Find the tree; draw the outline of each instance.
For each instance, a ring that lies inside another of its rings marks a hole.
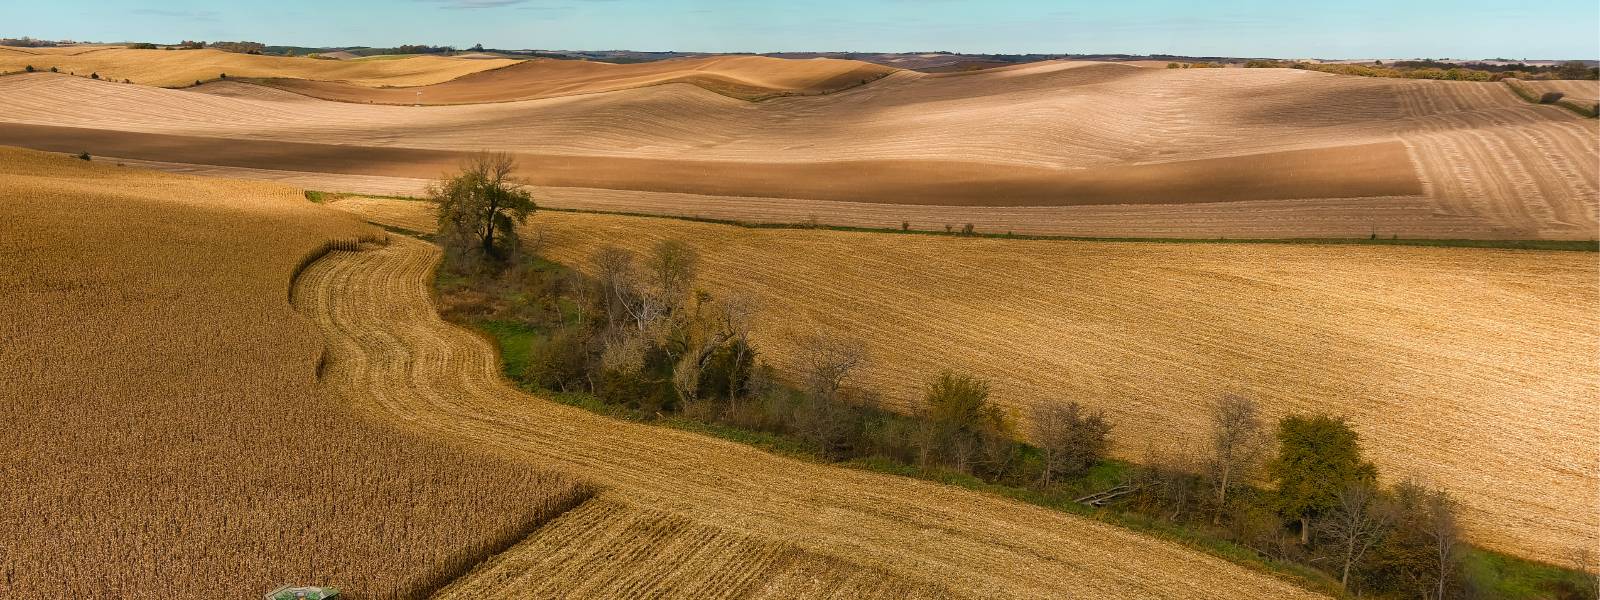
[[[1449,494],[1441,490],[1431,490],[1407,480],[1394,486],[1392,494],[1393,529],[1374,550],[1364,577],[1374,592],[1394,594],[1405,597],[1443,600],[1454,595],[1459,579],[1456,574],[1460,531],[1456,516],[1456,504]]]
[[[1211,454],[1207,468],[1215,503],[1212,524],[1220,524],[1222,514],[1227,510],[1230,492],[1242,485],[1259,467],[1269,440],[1263,426],[1256,403],[1248,398],[1227,393],[1213,411],[1211,419]]]
[[[517,244],[516,225],[523,223],[536,208],[530,194],[511,177],[516,167],[515,159],[508,153],[478,153],[465,160],[458,175],[445,177],[429,186],[428,194],[439,206],[438,217],[439,229],[448,249],[464,250],[475,247],[488,258],[500,260],[516,249]]]
[[[719,353],[735,345],[745,347],[754,313],[754,304],[741,296],[731,296],[717,300],[704,293],[696,295],[692,311],[686,311],[670,336],[669,355],[675,357],[673,383],[682,400],[691,401],[699,399],[699,389],[709,364]]]
[[[994,436],[1014,437],[1011,432],[1012,426],[1003,412],[989,401],[990,388],[988,381],[965,374],[959,374],[951,370],[945,370],[928,384],[925,394],[928,419],[934,423],[939,435],[939,443],[958,471],[970,472],[973,458]]]
[[[1340,492],[1354,484],[1373,481],[1377,475],[1375,467],[1361,458],[1358,436],[1342,418],[1317,415],[1287,417],[1280,421],[1277,434],[1279,452],[1269,466],[1269,473],[1277,485],[1277,500],[1280,513],[1299,522],[1302,545],[1310,543],[1312,521],[1337,506]]]
[[[1588,79],[1590,74],[1590,69],[1586,64],[1580,61],[1568,61],[1563,63],[1555,69],[1556,76],[1560,79],[1570,79],[1575,80]]]
[[[35,67],[34,66],[30,64],[25,66],[25,72],[30,73],[32,73],[36,71]]]
[[[691,246],[677,239],[666,239],[654,244],[647,265],[653,280],[652,284],[655,290],[666,304],[669,313],[677,313],[683,308],[697,273],[699,260],[698,252]]]
[[[1340,585],[1348,589],[1352,569],[1363,560],[1367,552],[1383,538],[1393,520],[1393,510],[1387,506],[1375,485],[1364,480],[1349,484],[1338,493],[1335,505],[1328,515],[1322,532],[1335,546],[1341,566]]]
[[[1077,476],[1086,472],[1104,457],[1110,446],[1108,437],[1111,427],[1101,411],[1087,412],[1076,401],[1065,404],[1045,404],[1036,408],[1033,417],[1034,441],[1041,450],[1044,465],[1041,474],[1041,485],[1050,486],[1055,476]]]

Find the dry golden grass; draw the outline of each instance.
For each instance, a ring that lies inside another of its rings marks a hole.
[[[323,342],[315,326],[292,311],[288,297],[293,271],[328,245],[350,248],[385,235],[375,228],[305,201],[298,190],[273,184],[205,179],[121,168],[28,151],[0,149],[0,368],[0,420],[7,430],[0,448],[0,597],[249,598],[289,582],[338,584],[357,598],[414,597],[436,588],[590,493],[580,481],[390,428],[322,395],[315,384]]]
[[[803,551],[750,534],[732,532],[669,513],[634,506],[613,494],[605,494],[563,515],[521,543],[434,596],[436,600],[471,600],[485,598],[649,598],[672,597],[703,599],[792,598],[884,599],[951,598],[955,595],[932,582],[912,582],[883,571]]]
[[[562,521],[551,534],[537,533],[528,544],[554,552],[565,532],[590,535],[569,557],[515,551],[481,573],[486,580],[460,584],[470,590],[518,589],[542,594],[538,577],[558,578],[550,584],[624,595],[643,588],[607,586],[660,583],[662,595],[691,596],[737,574],[703,571],[697,562],[680,562],[674,573],[650,551],[705,553],[708,562],[754,568],[777,577],[775,595],[851,590],[892,595],[927,589],[907,582],[936,582],[955,594],[991,598],[1085,597],[1106,598],[1316,598],[1285,582],[1174,544],[1088,519],[950,486],[784,458],[747,446],[667,428],[631,423],[531,397],[505,385],[498,359],[489,340],[441,321],[431,298],[431,276],[441,254],[435,246],[399,235],[387,247],[357,252],[334,252],[309,267],[297,281],[295,297],[301,313],[316,320],[331,344],[324,381],[347,402],[428,436],[445,437],[585,477],[636,506],[666,513],[658,516],[624,510],[614,516],[603,506],[579,508],[572,521],[595,518],[598,525]],[[777,541],[801,551],[800,566],[764,566],[772,551],[750,535]],[[644,531],[612,542],[608,528],[636,526]],[[611,577],[590,573],[583,565],[619,568]],[[539,571],[524,580],[520,564]],[[872,572],[888,573],[881,582],[869,579]],[[717,538],[698,549],[703,535]]]
[[[0,52],[0,72],[22,71],[29,64],[40,70],[58,67],[62,73],[72,72],[85,77],[94,72],[111,81],[130,80],[137,84],[165,87],[192,86],[196,80],[209,81],[224,73],[231,77],[266,78],[287,78],[340,81],[359,86],[413,86],[435,84],[473,73],[515,64],[520,61],[508,59],[479,60],[429,56],[420,56],[394,60],[360,61],[319,60],[308,58],[241,54],[210,49],[192,50],[148,50],[121,48],[104,48],[73,53],[36,53]]]
[[[1034,404],[1074,400],[1108,411],[1120,456],[1140,460],[1149,446],[1181,451],[1205,425],[1206,406],[1229,391],[1259,398],[1271,416],[1318,411],[1350,417],[1380,469],[1391,479],[1415,477],[1457,495],[1473,542],[1530,557],[1555,561],[1566,548],[1599,543],[1600,466],[1592,450],[1600,445],[1600,424],[1591,401],[1600,394],[1600,370],[1593,358],[1600,341],[1600,269],[1590,253],[1379,247],[1049,242],[741,228],[673,220],[544,212],[533,221],[546,256],[577,266],[604,243],[642,250],[662,238],[684,239],[703,253],[702,284],[714,293],[739,292],[761,305],[755,340],[769,361],[792,370],[797,340],[819,328],[860,334],[872,349],[872,364],[862,380],[901,407],[913,407],[925,378],[948,365],[995,381],[996,400],[1025,416]],[[417,231],[432,230],[430,204],[350,198],[333,204],[378,222]]]
[[[260,86],[230,84],[202,94],[37,75],[0,78],[0,118],[8,122],[187,136],[178,145],[200,146],[192,136],[317,144],[340,155],[307,165],[302,152],[258,156],[255,144],[206,154],[208,164],[355,175],[434,176],[436,157],[486,148],[517,152],[561,165],[612,165],[550,184],[583,187],[583,201],[641,211],[697,212],[710,217],[790,220],[815,214],[822,222],[879,226],[907,220],[924,229],[971,222],[991,231],[1120,236],[1366,236],[1589,239],[1600,224],[1600,125],[1557,107],[1529,105],[1501,84],[1359,78],[1284,69],[1147,69],[1119,64],[1062,62],[948,75],[897,72],[866,86],[822,96],[744,102],[688,85],[662,85],[540,100],[422,108],[321,101]],[[1334,160],[1309,166],[1337,173],[1383,174],[1384,187],[1358,184],[1302,189],[1319,171],[1289,160],[1300,151],[1367,161],[1381,158],[1363,150],[1399,140],[1405,151],[1356,170]],[[1206,167],[1107,205],[1078,183],[1129,173],[1168,172],[1186,165]],[[182,162],[172,146],[125,158]],[[1031,181],[1024,194],[1007,186]]]

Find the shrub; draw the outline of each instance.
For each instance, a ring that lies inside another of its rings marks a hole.
[[[91,160],[91,156],[86,152],[82,152],[76,157],[81,160],[87,161]]]
[[[90,76],[91,79],[96,80],[100,79],[100,77],[97,72],[92,72]]]
[[[928,441],[948,465],[963,473],[969,473],[980,466],[992,476],[1003,473],[1014,453],[1014,425],[1001,410],[989,400],[990,389],[987,381],[968,375],[946,370],[928,384],[925,394],[927,416],[936,434]]]
[[[219,75],[219,79],[226,80],[228,77],[225,72]]]
[[[1175,62],[1169,62],[1166,66],[1167,69],[1178,69],[1182,68],[1182,64]]]
[[[1539,103],[1544,104],[1553,104],[1561,100],[1564,96],[1563,92],[1555,91],[1550,91],[1542,94],[1539,99]]]
[[[58,67],[53,66],[51,67],[50,68],[50,72],[53,73],[58,73],[59,71]]]
[[[25,68],[25,72],[32,73],[36,71],[35,67],[31,65],[27,65]]]
[[[1084,409],[1076,401],[1065,404],[1043,404],[1037,408],[1033,418],[1034,440],[1043,455],[1039,482],[1048,487],[1056,477],[1074,477],[1082,475],[1104,458],[1110,447],[1109,435],[1111,426],[1098,411],[1092,413]]]
[[[152,43],[135,43],[127,46],[127,48],[132,49],[157,49],[156,45]]]

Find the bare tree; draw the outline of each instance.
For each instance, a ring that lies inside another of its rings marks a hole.
[[[742,296],[734,295],[713,302],[708,295],[697,295],[694,309],[680,324],[674,345],[677,358],[674,368],[673,383],[682,398],[690,401],[698,399],[698,392],[701,375],[716,351],[736,341],[742,341],[748,337],[751,320],[755,311],[753,302]]]
[[[802,364],[805,388],[809,394],[829,400],[837,400],[840,391],[853,373],[865,362],[867,355],[864,344],[856,339],[827,333],[819,329],[802,342]]]
[[[1358,482],[1346,486],[1338,493],[1335,507],[1330,513],[1323,526],[1323,533],[1337,548],[1342,565],[1340,582],[1342,587],[1348,587],[1352,567],[1358,564],[1369,550],[1380,541],[1393,522],[1394,511],[1386,506],[1379,490],[1372,483]]]
[[[1049,403],[1037,406],[1034,410],[1032,421],[1034,441],[1041,450],[1044,466],[1041,475],[1041,485],[1050,486],[1056,475],[1075,475],[1085,472],[1103,458],[1110,445],[1108,436],[1112,426],[1104,419],[1103,413],[1086,411],[1076,401],[1065,404]]]
[[[1211,455],[1207,468],[1215,503],[1212,523],[1220,525],[1222,516],[1226,510],[1230,492],[1247,482],[1248,478],[1259,469],[1271,439],[1264,428],[1256,403],[1252,399],[1227,393],[1222,398],[1211,415]]]
[[[1436,490],[1429,494],[1427,504],[1427,532],[1434,546],[1438,577],[1435,599],[1442,600],[1446,598],[1452,576],[1451,572],[1456,563],[1456,549],[1460,539],[1460,529],[1456,516],[1456,503],[1445,490]]]
[[[651,285],[673,313],[685,305],[697,273],[699,259],[698,252],[691,246],[677,239],[667,239],[659,242],[653,246],[647,261],[652,280]]]

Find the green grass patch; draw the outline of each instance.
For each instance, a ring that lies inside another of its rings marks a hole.
[[[1584,575],[1574,570],[1522,559],[1469,546],[1463,550],[1461,563],[1463,580],[1474,589],[1481,592],[1481,597],[1515,600],[1530,600],[1560,597],[1559,590],[1583,590],[1593,586],[1593,582],[1586,582]]]

